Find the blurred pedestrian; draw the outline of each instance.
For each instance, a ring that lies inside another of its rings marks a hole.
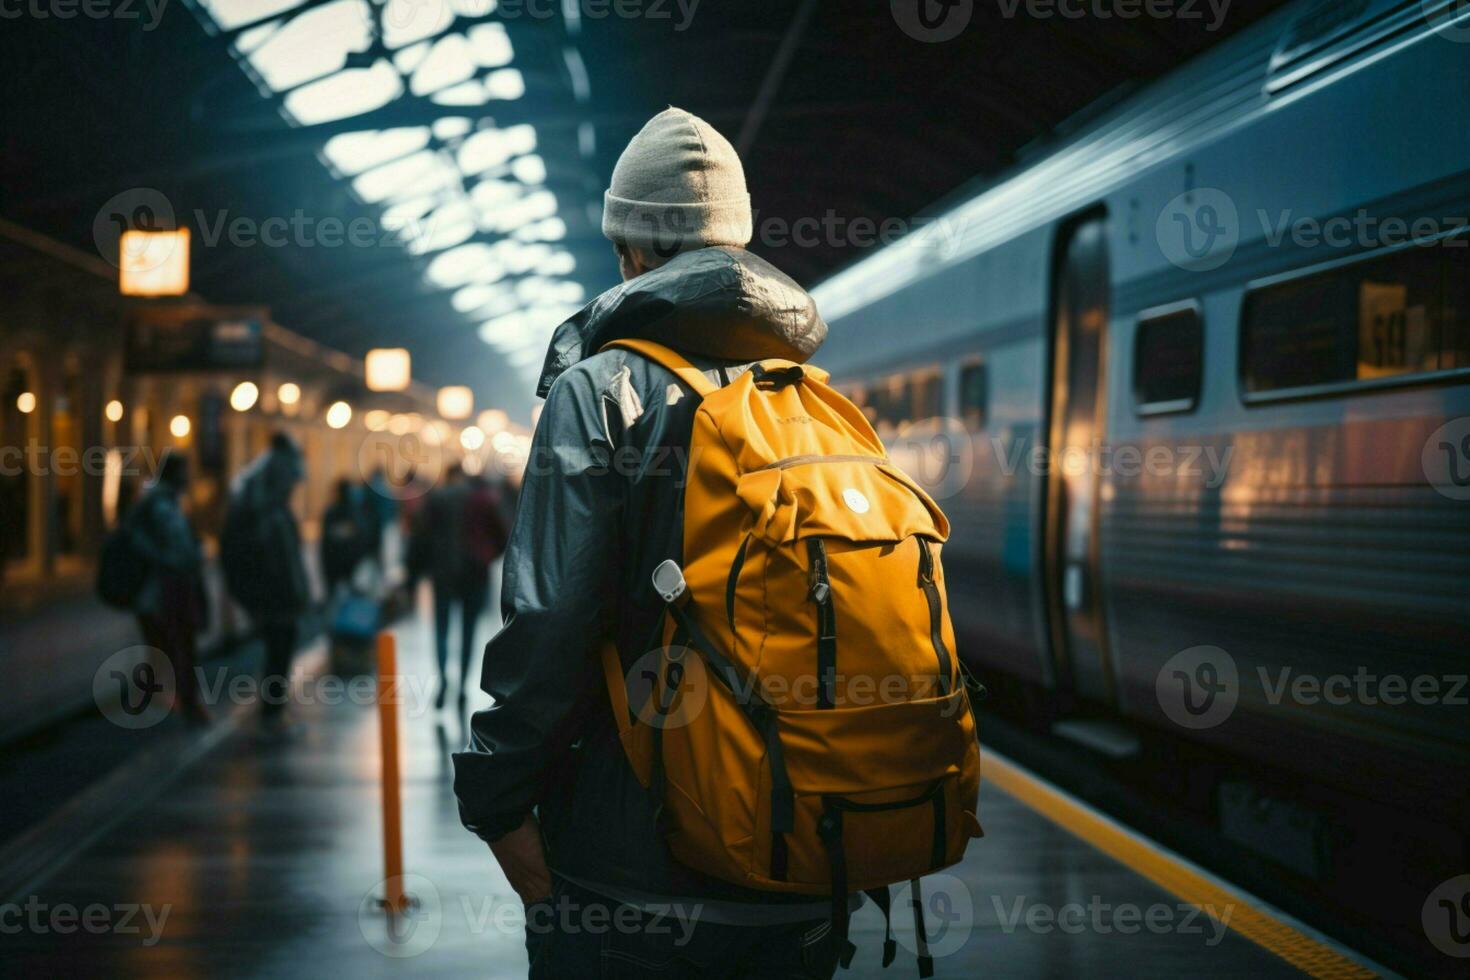
[[[370,476],[366,484],[365,504],[371,521],[369,526],[372,532],[370,557],[377,561],[386,575],[388,567],[388,555],[384,552],[388,545],[388,534],[390,529],[396,528],[399,518],[399,495],[390,482],[385,469],[379,466]]]
[[[436,657],[440,680],[435,706],[442,709],[447,698],[449,634],[452,615],[457,607],[460,620],[460,685],[458,701],[462,709],[470,686],[469,667],[473,650],[475,626],[488,601],[490,566],[504,549],[507,534],[494,490],[485,480],[467,478],[462,468],[456,464],[448,470],[444,483],[427,496],[416,532],[415,552],[424,556],[424,570],[432,582]]]
[[[210,713],[202,700],[196,672],[197,634],[207,623],[207,597],[202,578],[202,556],[199,542],[181,504],[188,481],[187,458],[170,450],[163,456],[157,476],[125,518],[125,531],[135,552],[143,558],[143,580],[133,606],[145,643],[167,655],[175,675],[175,708],[189,723],[202,724],[210,721]]]
[[[346,479],[338,479],[333,501],[323,514],[319,553],[326,594],[326,602],[330,603],[343,583],[351,583],[354,573],[363,560],[374,555],[376,518],[366,497],[367,489]]]
[[[290,504],[291,494],[304,475],[303,455],[293,440],[283,432],[275,434],[268,450],[241,471],[232,493],[221,542],[222,563],[231,594],[259,626],[266,651],[261,681],[263,716],[277,717],[284,707],[291,663],[297,640],[299,619],[310,603],[310,587],[303,561],[299,528]]]

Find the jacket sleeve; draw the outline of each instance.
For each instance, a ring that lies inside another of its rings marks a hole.
[[[610,626],[609,599],[623,496],[621,482],[608,466],[613,439],[606,430],[600,394],[587,371],[572,369],[551,388],[532,445],[504,567],[502,590],[503,627],[485,650],[481,687],[496,703],[472,716],[468,748],[455,755],[455,789],[464,826],[489,842],[515,829],[540,800],[545,774],[572,740],[579,699],[599,677],[599,645]]]

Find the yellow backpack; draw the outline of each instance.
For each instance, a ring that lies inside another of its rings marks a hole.
[[[683,516],[683,566],[667,561],[654,573],[654,586],[666,603],[661,650],[646,654],[626,676],[615,649],[606,648],[603,660],[620,736],[636,774],[662,804],[660,821],[674,857],[694,870],[762,890],[830,895],[846,963],[847,895],[864,889],[887,911],[887,887],[957,863],[981,829],[976,816],[981,765],[965,673],[956,655],[938,550],[949,532],[947,519],[928,495],[891,462],[864,414],[828,385],[825,371],[783,360],[764,360],[722,388],[672,350],[648,341],[612,342],[667,367],[703,399],[693,422]],[[885,945],[884,966],[895,952],[890,935]],[[921,973],[931,968],[921,946]]]

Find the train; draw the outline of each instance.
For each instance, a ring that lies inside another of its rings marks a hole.
[[[1077,118],[1007,174],[944,200],[905,237],[837,272],[813,291],[832,331],[819,359],[951,517],[953,531],[943,553],[962,656],[1010,704],[1104,760],[1126,757],[1160,737],[1229,761],[1250,786],[1219,779],[1211,807],[1224,830],[1307,879],[1350,874],[1329,848],[1354,833],[1385,868],[1429,850],[1428,866],[1463,869],[1470,858],[1470,687],[1470,168],[1470,20],[1447,3],[1333,0],[1290,4],[1158,81]]]

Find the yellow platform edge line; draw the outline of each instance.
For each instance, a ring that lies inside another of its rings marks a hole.
[[[984,750],[984,778],[1037,813],[1116,860],[1158,886],[1310,976],[1332,980],[1377,977],[1381,975],[1255,906],[1250,900],[1199,873],[1154,844],[1124,830],[990,750]]]

